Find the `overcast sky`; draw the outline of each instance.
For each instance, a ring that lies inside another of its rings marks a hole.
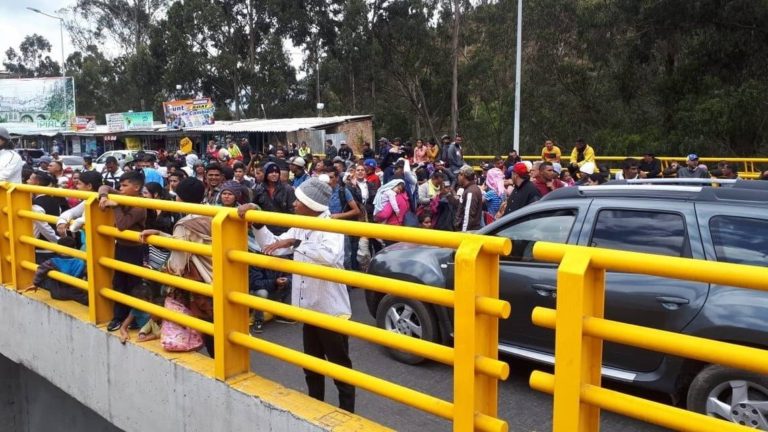
[[[56,15],[56,11],[70,6],[74,2],[67,0],[0,0],[0,40],[0,58],[6,62],[5,52],[10,46],[18,51],[18,47],[25,36],[35,33],[42,35],[51,43],[52,47],[50,55],[54,61],[61,63],[61,49],[59,24],[58,20],[46,17],[28,10],[26,7],[33,7],[52,15]],[[65,30],[64,39],[64,45],[65,57],[75,50]]]
[[[61,64],[61,40],[58,20],[40,15],[25,8],[30,7],[35,8],[52,15],[57,15],[57,11],[74,5],[76,0],[0,0],[0,70],[4,69],[1,62],[8,61],[4,54],[8,48],[12,47],[18,51],[18,47],[26,35],[37,33],[43,36],[50,42],[52,47],[50,57],[55,61]],[[302,61],[303,53],[289,42],[286,42],[285,47],[292,59],[292,65],[298,69]],[[64,58],[76,50],[65,29],[64,34]],[[107,55],[115,55],[117,50],[113,43],[113,50],[108,50]]]

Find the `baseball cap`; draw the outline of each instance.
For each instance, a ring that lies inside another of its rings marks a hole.
[[[693,154],[693,153],[688,155],[687,160],[692,161],[698,160],[699,158],[697,154]]]
[[[11,138],[10,134],[6,128],[2,127],[0,127],[0,138],[7,140],[5,141],[10,141],[11,139]]]
[[[301,157],[297,156],[297,157],[292,158],[290,162],[291,165],[295,165],[301,167],[305,167],[306,163],[304,159]]]
[[[517,162],[513,167],[513,172],[518,175],[521,176],[528,176],[529,172],[528,168],[525,163],[521,162]]]
[[[482,168],[483,171],[487,171],[495,167],[494,166],[494,165],[490,163],[484,163],[481,168]]]
[[[561,173],[562,169],[562,167],[560,163],[553,163],[552,166],[553,166],[553,170],[559,175]]]
[[[377,167],[377,162],[373,159],[367,159],[363,162],[366,167],[375,168]]]

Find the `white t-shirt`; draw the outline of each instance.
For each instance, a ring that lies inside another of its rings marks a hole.
[[[7,181],[15,183],[21,183],[22,179],[22,170],[24,162],[19,154],[15,150],[3,149],[0,152],[0,181]]]

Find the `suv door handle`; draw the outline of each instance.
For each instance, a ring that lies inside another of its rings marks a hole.
[[[552,285],[544,284],[531,284],[531,288],[536,291],[538,295],[545,297],[549,297],[556,298],[557,291],[557,287]]]
[[[680,297],[660,296],[655,299],[661,303],[664,308],[670,310],[678,310],[681,305],[689,304],[689,299]]]

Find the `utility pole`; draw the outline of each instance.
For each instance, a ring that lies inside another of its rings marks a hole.
[[[452,82],[451,105],[451,126],[452,136],[455,137],[458,131],[458,68],[459,46],[460,7],[460,0],[454,0],[454,23],[452,44],[453,54],[453,69]]]
[[[521,82],[522,36],[522,0],[518,0],[517,24],[516,59],[515,86],[515,104],[514,121],[513,144],[513,149],[520,155],[520,117],[521,95]]]

